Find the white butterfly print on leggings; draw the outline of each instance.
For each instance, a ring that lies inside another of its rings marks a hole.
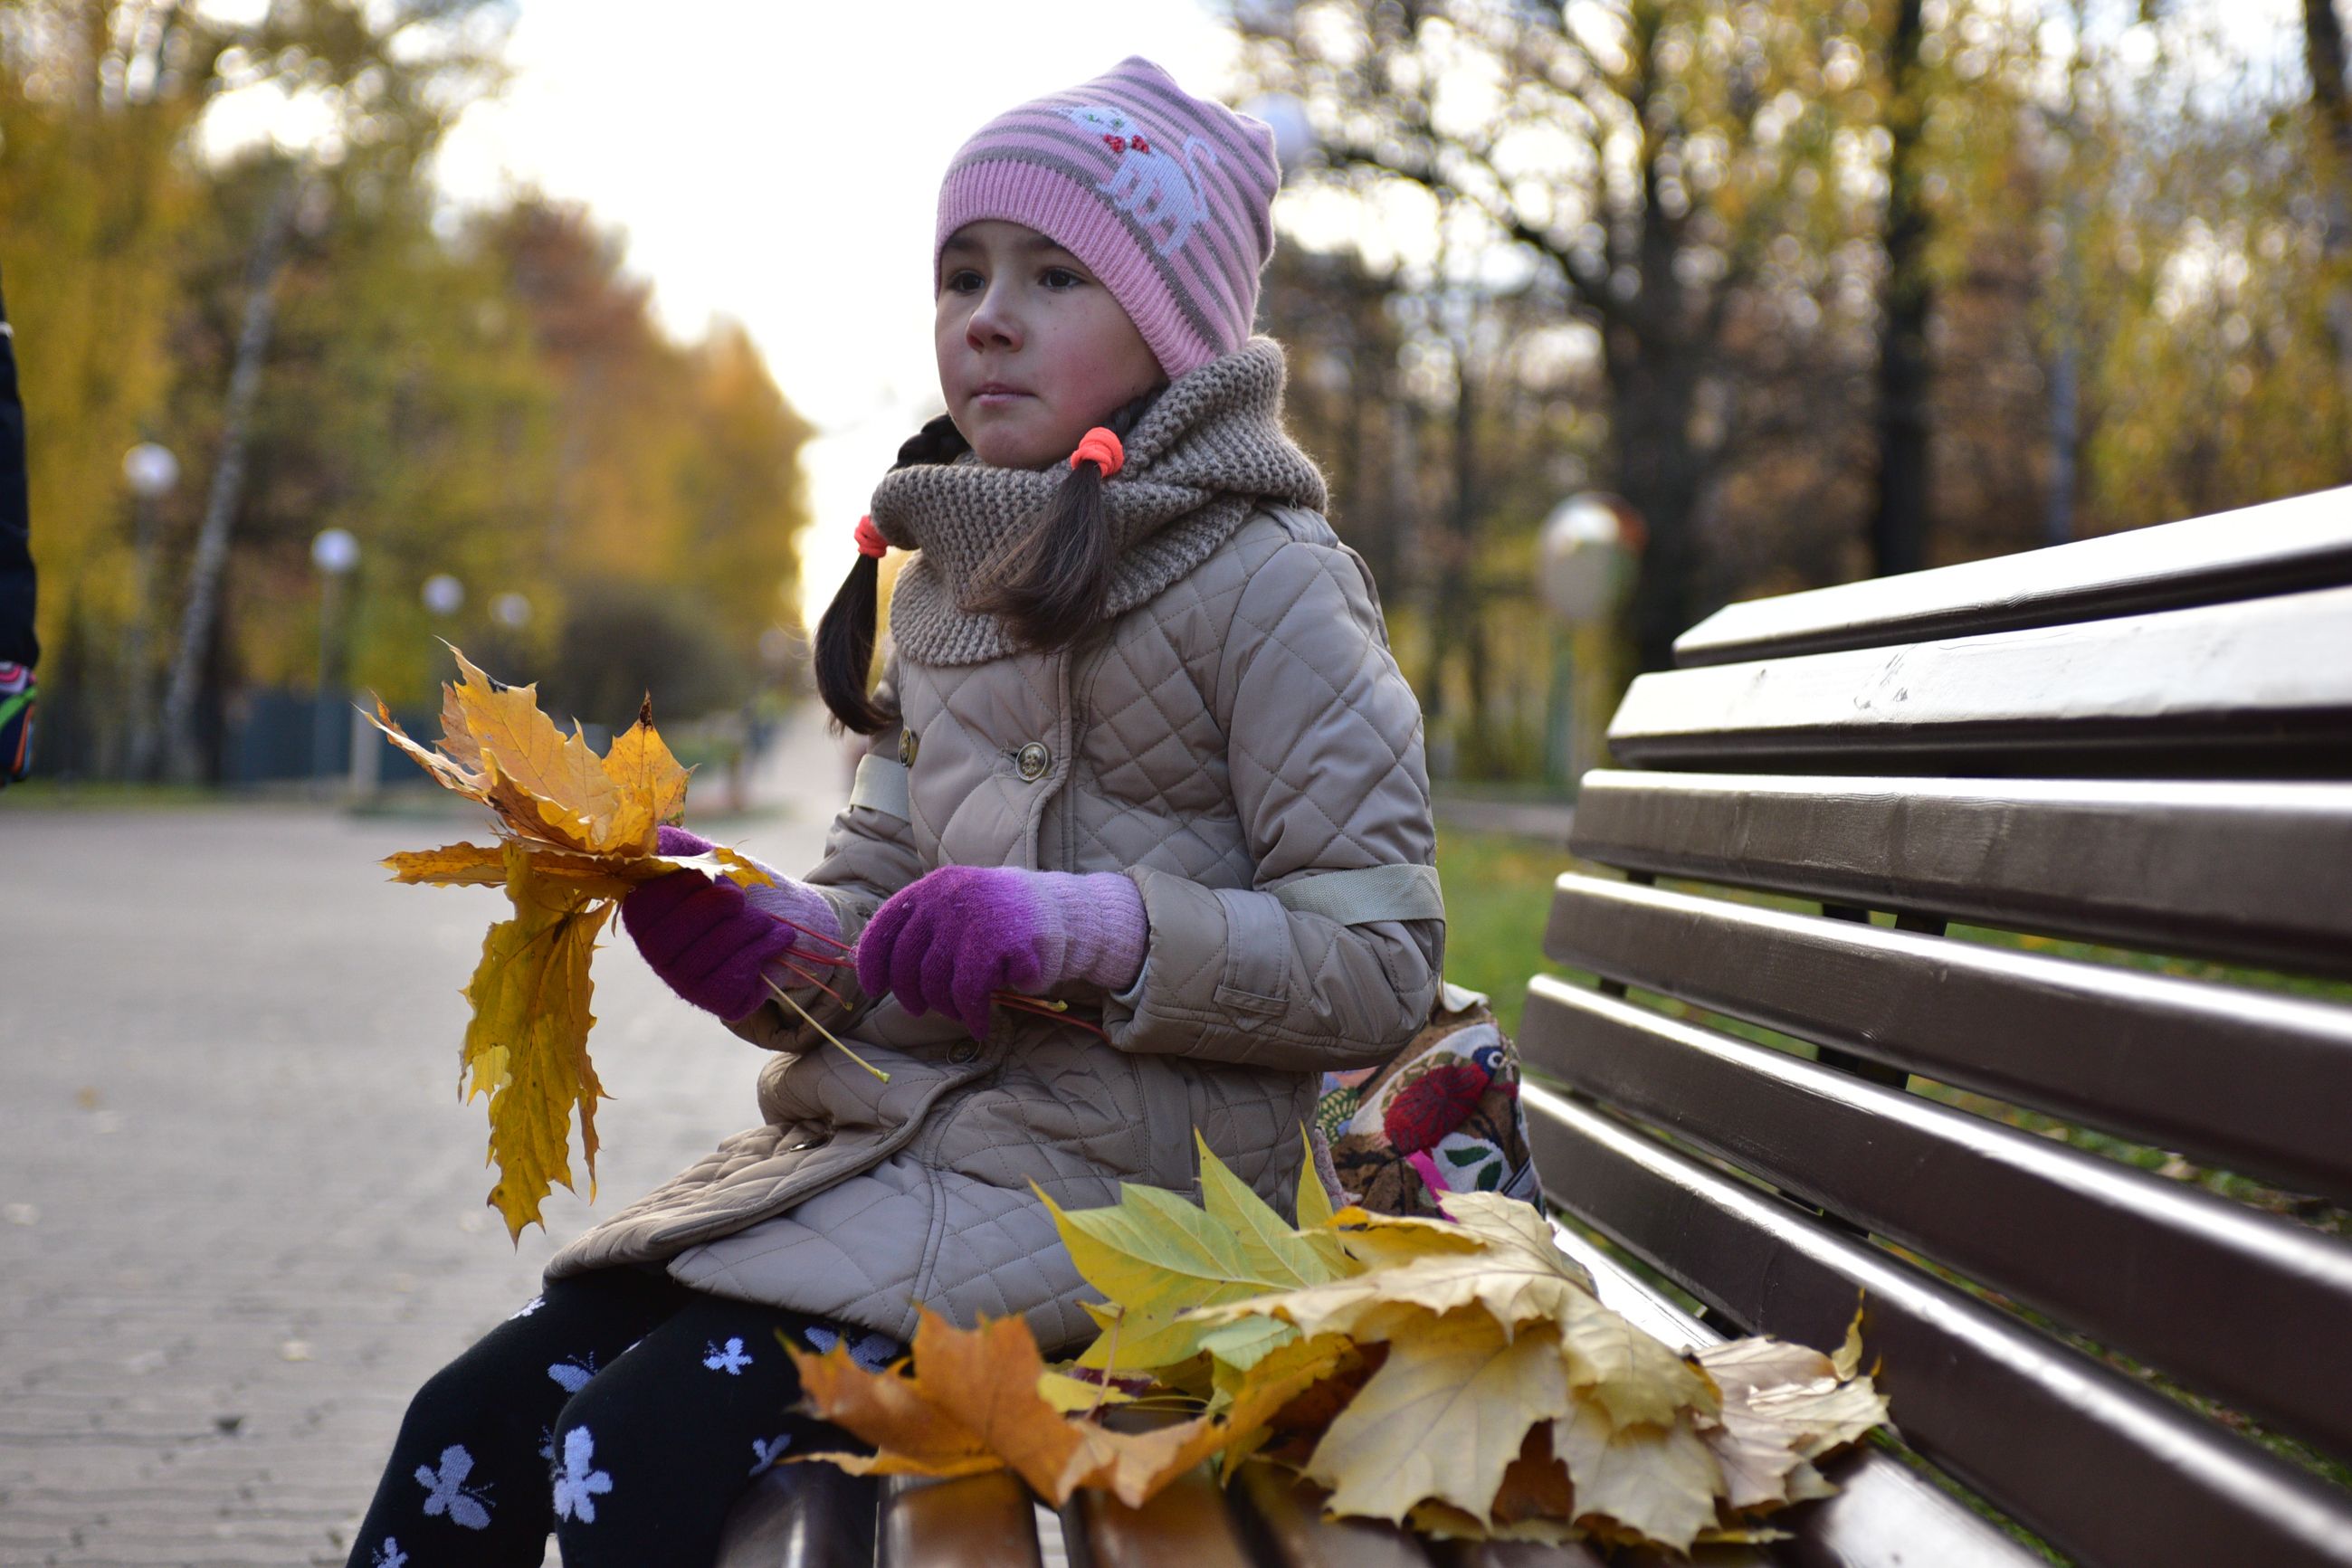
[[[446,1514],[452,1521],[465,1529],[486,1530],[491,1522],[487,1486],[470,1489],[464,1484],[474,1466],[474,1459],[462,1445],[451,1445],[441,1451],[438,1470],[420,1464],[414,1473],[415,1480],[428,1490],[422,1510],[428,1518]]]

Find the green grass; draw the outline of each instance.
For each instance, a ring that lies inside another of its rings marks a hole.
[[[1542,940],[1555,880],[1563,871],[1586,868],[1555,849],[1505,835],[1445,829],[1439,834],[1437,861],[1447,905],[1446,977],[1449,981],[1488,994],[1507,1032],[1517,1032],[1529,976],[1537,972],[1569,973],[1543,958]]]

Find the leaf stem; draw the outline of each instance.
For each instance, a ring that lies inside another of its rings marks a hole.
[[[815,976],[802,968],[788,955],[776,961],[777,966],[788,971],[803,983],[813,987],[838,1004],[847,1005],[840,994]]]
[[[886,1084],[890,1081],[890,1074],[869,1062],[836,1037],[771,978],[761,976],[762,979],[778,999],[782,1000],[826,1040],[840,1050],[860,1067]]]

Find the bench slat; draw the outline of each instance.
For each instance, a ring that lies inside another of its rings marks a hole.
[[[1832,902],[2320,975],[2352,976],[2352,906],[2337,880],[2314,869],[2352,865],[2352,785],[2312,783],[2238,784],[1926,779],[1596,771],[1585,776],[1570,847],[1577,855],[1637,872],[1744,885]]]
[[[2137,1170],[1595,992],[1540,976],[1531,984],[1521,1044],[1530,1065],[1819,1205],[2341,1455],[2352,1455],[2352,1356],[2313,1354],[2352,1324],[2352,1246]]]
[[[715,1561],[716,1568],[870,1568],[875,1560],[877,1485],[870,1479],[853,1476],[829,1464],[784,1464],[766,1471],[730,1511]]]
[[[2210,1568],[2214,1563],[2259,1563],[2269,1568],[2352,1565],[2352,1500],[2025,1325],[1937,1282],[1875,1248],[1837,1236],[1781,1200],[1704,1167],[1569,1099],[1530,1083],[1524,1092],[1533,1145],[1548,1189],[1585,1219],[1738,1322],[1808,1343],[1835,1344],[1863,1291],[1865,1337],[1906,1440],[2089,1568]]]
[[[2338,489],[2015,555],[1730,605],[1684,633],[1674,645],[1681,665],[1702,665],[2057,623],[2279,593],[2352,581],[2352,489]]]
[[[1569,873],[1559,879],[1544,948],[1552,959],[1769,1028],[2194,1156],[2203,1162],[2352,1203],[2352,1138],[2346,1135],[2345,1107],[2352,1105],[2352,1009],[1788,913]]]
[[[897,1476],[884,1482],[877,1568],[1040,1568],[1041,1561],[1034,1502],[1024,1485],[1008,1470],[940,1480]]]
[[[1082,1490],[1073,1494],[1060,1514],[1073,1568],[1253,1568],[1251,1554],[1237,1524],[1224,1506],[1219,1488],[1203,1465],[1181,1477],[1139,1509],[1129,1509],[1107,1493]]]
[[[1607,732],[1614,757],[1640,766],[1990,773],[2143,771],[2203,777],[2352,770],[2352,586],[2200,607],[2073,625],[1645,674],[1633,682]]]
[[[1325,1521],[1319,1513],[1326,1492],[1263,1463],[1244,1466],[1226,1494],[1234,1512],[1259,1548],[1259,1560],[1268,1568],[1431,1568],[1432,1557],[1410,1532],[1377,1521],[1349,1520]]]

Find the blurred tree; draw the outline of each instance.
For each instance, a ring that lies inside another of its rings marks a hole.
[[[82,773],[121,765],[119,705],[88,699],[121,689],[117,632],[132,612],[122,450],[146,437],[177,449],[190,478],[159,510],[162,644],[173,642],[208,487],[238,453],[247,475],[222,517],[216,612],[192,620],[189,706],[215,750],[221,716],[245,684],[307,685],[320,658],[310,539],[324,527],[347,528],[362,545],[346,629],[356,683],[414,702],[445,669],[434,635],[499,653],[527,679],[567,642],[594,641],[570,598],[625,580],[702,640],[677,684],[686,703],[738,704],[759,680],[759,636],[790,615],[802,502],[796,455],[807,434],[739,329],[722,324],[699,344],[676,344],[652,322],[645,287],[620,274],[617,246],[584,215],[525,197],[468,220],[445,211],[427,161],[454,116],[503,80],[497,56],[511,7],[490,0],[280,0],[234,25],[194,6],[100,0],[11,0],[0,5],[0,225],[28,381],[41,386],[33,457],[53,702],[72,738],[52,758]],[[309,171],[290,217],[244,440],[226,429],[257,236],[298,160]],[[461,609],[436,616],[418,598],[422,582],[442,572],[468,589]],[[257,121],[299,127],[292,151],[221,129]],[[637,667],[625,711],[583,716],[625,721],[644,688],[673,684],[667,669]],[[501,594],[529,613],[492,619]]]
[[[560,394],[551,497],[539,536],[543,569],[562,594],[573,584],[598,583],[597,603],[614,602],[609,585],[636,580],[684,590],[683,600],[664,600],[666,636],[704,639],[700,667],[730,672],[725,678],[696,676],[664,709],[694,714],[702,703],[740,703],[761,678],[756,651],[761,632],[793,617],[799,580],[794,537],[806,517],[797,455],[812,431],[785,402],[741,328],[721,323],[702,344],[684,349],[667,340],[652,319],[647,288],[621,272],[617,242],[579,208],[527,198],[484,220],[476,239],[503,269]],[[669,676],[656,664],[639,661],[633,674],[609,690],[659,688]],[[638,700],[633,694],[624,710],[582,714],[607,725],[625,722]],[[585,600],[571,614],[593,615]],[[607,690],[590,681],[582,692]]]
[[[1244,7],[1236,15],[1259,85],[1298,96],[1315,125],[1331,180],[1370,195],[1384,182],[1407,181],[1476,214],[1549,272],[1572,314],[1598,333],[1609,408],[1608,479],[1643,515],[1650,539],[1632,612],[1633,640],[1644,665],[1667,663],[1673,637],[1696,616],[1698,517],[1720,450],[1723,339],[1733,307],[1774,235],[1823,224],[1850,231],[1855,215],[1838,177],[1835,99],[1857,81],[1864,57],[1849,7],[1708,0],[1515,6],[1477,0],[1304,0]]]
[[[1870,528],[1872,567],[1878,575],[1915,570],[1925,564],[1930,507],[1929,351],[1928,329],[1934,296],[1928,265],[1929,217],[1925,185],[1929,152],[1925,141],[1927,85],[1921,55],[1926,34],[1922,0],[1892,0],[1893,17],[1886,39],[1883,123],[1887,149],[1885,215],[1884,223],[1885,279],[1879,333],[1877,486]]]
[[[2352,96],[2347,96],[2346,48],[2341,21],[2333,0],[2303,0],[2303,29],[2314,131],[2312,138],[2313,161],[2321,193],[2324,256],[2339,275],[2328,295],[2326,315],[2336,350],[2339,379],[2352,386],[2352,279],[2341,276],[2352,249]]]

